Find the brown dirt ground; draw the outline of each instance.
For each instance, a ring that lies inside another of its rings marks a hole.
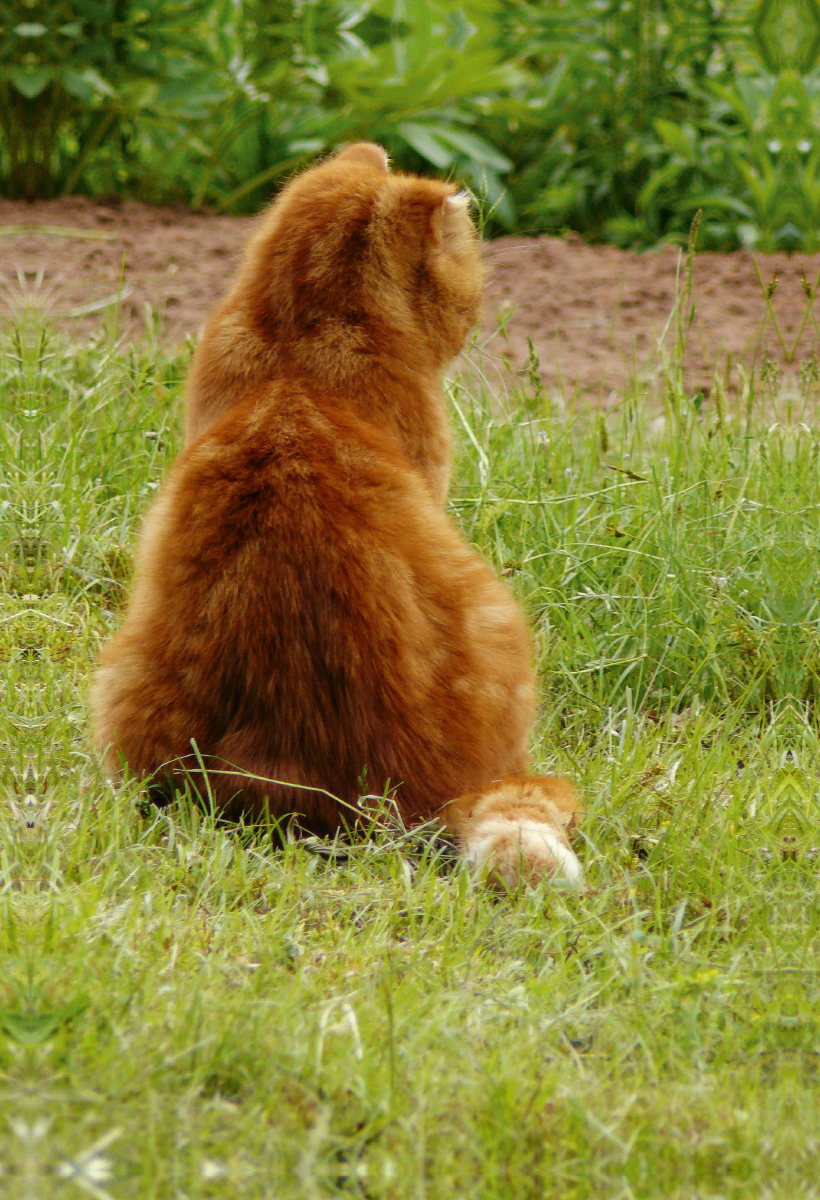
[[[175,207],[157,208],[134,202],[95,202],[75,196],[51,202],[17,203],[0,200],[0,315],[32,301],[62,327],[76,334],[90,333],[110,312],[122,282],[118,324],[128,334],[144,334],[146,305],[160,316],[162,341],[173,346],[187,334],[196,335],[234,270],[254,218],[219,216]],[[674,303],[678,250],[672,247],[638,255],[611,247],[589,246],[573,235],[564,239],[507,237],[485,245],[488,274],[484,337],[490,364],[524,369],[530,338],[537,352],[544,384],[607,399],[635,376],[650,389],[658,371],[658,342]],[[751,253],[699,254],[695,262],[696,313],[689,338],[687,364],[689,385],[708,387],[716,368],[725,372],[728,358],[750,364],[765,346],[772,357],[785,362],[785,353],[770,319]],[[820,271],[820,256],[759,256],[758,265],[767,284],[776,271],[779,280],[772,304],[788,349],[792,350],[807,304],[801,280],[804,272],[813,285]],[[808,358],[817,336],[817,326],[808,320],[794,359]],[[499,319],[506,322],[506,336],[498,332]]]

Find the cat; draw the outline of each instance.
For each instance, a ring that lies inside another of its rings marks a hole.
[[[508,887],[553,873],[577,883],[582,869],[568,841],[581,807],[568,779],[527,775],[527,742],[535,707],[535,681],[528,627],[509,589],[467,544],[445,510],[451,448],[441,373],[460,351],[481,310],[483,283],[479,245],[465,198],[450,183],[393,172],[381,147],[359,142],[293,178],[261,218],[230,290],[209,319],[193,360],[185,397],[186,445],[145,517],[125,624],[104,649],[93,685],[95,740],[113,774],[126,765],[162,791],[188,778],[227,816],[297,815],[301,828],[326,836],[353,822],[363,778],[371,795],[389,788],[407,825],[439,818],[473,868]]]

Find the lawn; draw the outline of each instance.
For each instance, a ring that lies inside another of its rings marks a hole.
[[[765,361],[753,377],[691,396],[678,368],[685,321],[672,320],[663,370],[650,397],[635,383],[608,414],[540,389],[535,371],[513,378],[475,348],[449,388],[458,453],[450,504],[467,537],[506,576],[529,613],[538,658],[542,697],[532,748],[535,768],[569,773],[580,782],[587,810],[578,847],[587,878],[581,894],[550,885],[499,897],[461,869],[433,830],[405,831],[384,819],[368,843],[342,847],[295,841],[278,850],[263,833],[218,825],[183,796],[167,810],[153,810],[133,781],[116,790],[102,775],[88,740],[85,690],[101,644],[119,620],[139,518],[180,446],[180,390],[191,347],[169,356],[153,341],[136,348],[117,339],[115,323],[87,345],[59,341],[30,310],[5,334],[2,349],[2,607],[3,699],[0,975],[0,1185],[7,1196],[316,1198],[337,1195],[382,1198],[781,1197],[820,1196],[817,937],[818,649],[817,561],[820,550],[816,358],[782,374]]]

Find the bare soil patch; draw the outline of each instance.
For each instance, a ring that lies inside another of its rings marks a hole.
[[[234,271],[254,218],[217,216],[180,208],[156,208],[130,201],[104,203],[73,197],[31,204],[0,201],[0,312],[8,314],[30,302],[48,313],[57,325],[75,334],[89,333],[116,310],[121,331],[141,337],[152,320],[159,320],[162,340],[170,346],[197,334]],[[587,246],[579,239],[505,237],[485,245],[488,276],[484,339],[490,360],[503,373],[525,369],[533,345],[544,385],[607,400],[634,379],[651,391],[659,366],[658,342],[674,305],[678,252],[674,246],[638,255],[611,247]],[[732,364],[760,362],[763,352],[782,363],[792,354],[795,363],[810,356],[819,331],[811,314],[795,347],[807,304],[802,278],[814,283],[820,271],[820,256],[758,256],[758,265],[767,285],[777,274],[777,286],[771,300],[786,346],[785,350],[770,319],[751,253],[699,254],[695,262],[695,315],[689,335],[686,361],[689,386],[709,388],[715,370],[732,373]]]

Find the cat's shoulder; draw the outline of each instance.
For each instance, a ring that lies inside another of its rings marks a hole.
[[[394,437],[333,398],[312,395],[300,387],[283,382],[260,390],[214,423],[183,452],[172,470],[181,504],[206,502],[212,514],[275,495],[290,507],[318,503],[329,505],[359,493],[364,497],[379,489],[385,492],[416,490],[420,482]]]

